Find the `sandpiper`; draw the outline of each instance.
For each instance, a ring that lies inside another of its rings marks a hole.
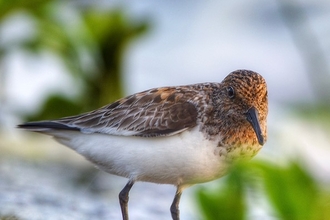
[[[25,123],[17,127],[53,136],[59,142],[78,152],[102,170],[112,174],[128,178],[128,182],[119,194],[119,198],[123,220],[128,220],[128,197],[130,189],[136,181],[143,181],[164,184],[171,184],[176,186],[177,190],[170,209],[173,220],[179,220],[179,203],[182,192],[185,188],[195,184],[214,180],[224,175],[230,164],[238,160],[251,158],[259,151],[266,141],[267,133],[266,120],[268,111],[267,90],[266,82],[262,76],[255,72],[247,70],[238,70],[231,73],[220,83],[203,83],[183,86],[155,88],[128,96],[110,104],[90,112],[60,119]]]

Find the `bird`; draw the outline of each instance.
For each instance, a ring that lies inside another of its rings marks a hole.
[[[228,74],[220,83],[214,82],[199,83],[189,85],[154,88],[125,97],[95,110],[78,115],[52,120],[29,122],[18,125],[19,128],[52,136],[55,140],[82,155],[100,169],[108,173],[128,178],[128,182],[119,193],[119,201],[123,220],[129,220],[128,208],[129,192],[136,181],[169,184],[176,186],[176,192],[170,208],[171,215],[173,220],[180,220],[179,203],[183,190],[193,185],[210,181],[217,179],[225,175],[232,164],[238,161],[251,159],[262,147],[267,139],[268,93],[265,79],[259,74],[251,70],[239,69]]]

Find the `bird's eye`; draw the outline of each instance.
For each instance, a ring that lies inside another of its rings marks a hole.
[[[229,98],[232,98],[230,99],[234,98],[235,94],[233,87],[229,87],[228,86],[227,91]]]

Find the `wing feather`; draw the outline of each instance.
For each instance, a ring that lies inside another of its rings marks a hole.
[[[179,133],[185,130],[196,126],[198,113],[196,105],[191,102],[194,96],[193,90],[183,87],[167,87],[150,90],[132,95],[117,101],[94,111],[83,114],[50,121],[34,122],[32,130],[38,127],[40,132],[41,129],[55,129],[58,127],[62,129],[77,130],[88,133],[103,133],[107,134],[128,136],[132,135],[146,137],[167,136]],[[25,126],[29,130],[28,123],[21,126]],[[46,125],[52,124],[51,128]],[[53,126],[57,124],[58,126]]]

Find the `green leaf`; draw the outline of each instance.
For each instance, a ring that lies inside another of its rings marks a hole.
[[[245,199],[246,185],[250,180],[243,165],[236,165],[227,176],[223,178],[223,184],[217,190],[213,191],[204,190],[202,189],[198,191],[198,199],[202,213],[207,220],[216,220],[220,219],[233,220],[241,220],[246,218],[247,211]]]
[[[280,217],[281,219],[288,220],[296,220],[311,219],[312,217],[318,195],[317,187],[312,177],[297,163],[290,163],[288,167],[281,167],[269,164],[263,163],[259,164],[263,175],[263,180],[266,196],[268,196],[269,200],[273,207]]]

